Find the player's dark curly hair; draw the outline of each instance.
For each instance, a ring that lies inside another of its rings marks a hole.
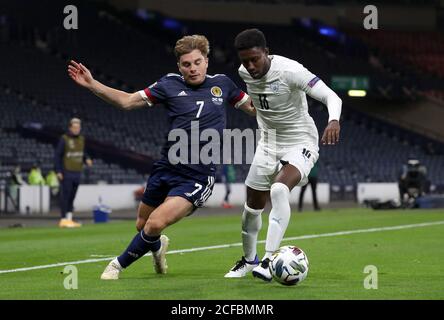
[[[247,29],[239,33],[236,37],[234,43],[235,48],[239,51],[242,50],[250,49],[256,47],[263,48],[264,50],[267,46],[266,41],[266,39],[263,33],[263,32],[258,29],[254,28],[256,29]]]

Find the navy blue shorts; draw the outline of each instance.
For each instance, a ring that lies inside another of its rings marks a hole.
[[[171,196],[179,196],[184,198],[193,204],[195,208],[202,207],[205,202],[211,195],[215,180],[214,176],[200,176],[198,175],[194,178],[189,177],[164,167],[157,167],[151,174],[149,178],[141,201],[148,206],[157,207],[164,202],[165,198]]]

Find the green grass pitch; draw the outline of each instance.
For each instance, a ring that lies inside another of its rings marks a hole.
[[[75,264],[78,272],[78,289],[67,290],[64,286],[64,266],[6,273],[1,271],[67,262],[75,262],[120,254],[135,234],[135,224],[131,222],[113,222],[105,224],[86,225],[79,229],[61,230],[56,227],[48,228],[0,229],[0,299],[218,299],[275,299],[279,300],[296,299],[444,299],[444,224],[437,223],[414,227],[325,236],[324,234],[363,229],[378,228],[444,221],[444,210],[374,211],[367,209],[346,209],[317,212],[293,213],[285,238],[314,235],[310,238],[283,241],[283,245],[295,245],[301,247],[307,254],[310,264],[309,274],[305,281],[294,287],[282,286],[276,282],[266,283],[250,276],[240,279],[224,279],[224,275],[241,255],[240,245],[191,252],[167,254],[169,272],[165,275],[154,274],[151,257],[143,257],[122,273],[118,281],[103,281],[98,278],[109,261]],[[228,216],[192,216],[167,229],[165,233],[170,237],[170,251],[240,243],[240,214]],[[375,265],[378,271],[378,289],[364,289],[364,268],[368,265]],[[268,216],[264,213],[262,230],[258,239],[265,240]],[[264,243],[258,245],[259,255],[264,253]]]

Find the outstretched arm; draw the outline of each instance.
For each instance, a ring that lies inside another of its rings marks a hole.
[[[87,89],[106,102],[123,109],[128,110],[138,108],[146,105],[146,103],[138,92],[133,93],[129,93],[109,87],[94,79],[90,71],[82,64],[72,60],[68,66],[68,74],[74,82]]]

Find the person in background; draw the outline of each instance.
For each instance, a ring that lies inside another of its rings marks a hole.
[[[321,210],[318,203],[317,197],[317,193],[318,173],[318,163],[317,161],[311,170],[308,176],[308,184],[307,184],[301,187],[301,192],[300,190],[299,198],[298,211],[301,212],[303,207],[303,200],[304,194],[309,183],[311,187],[313,202],[314,209],[315,211],[319,211]]]
[[[18,195],[19,187],[23,185],[27,185],[27,183],[23,178],[20,165],[17,165],[14,169],[11,174],[11,182],[9,186],[9,193],[15,204],[19,203],[18,202]]]
[[[223,203],[222,202],[222,207],[225,208],[230,208],[234,207],[230,204],[229,199],[229,198],[231,191],[231,183],[234,183],[236,180],[236,174],[234,166],[231,164],[225,164],[227,165],[223,165],[222,170],[223,170],[222,175],[222,181],[225,185],[226,191]]]
[[[17,165],[14,169],[12,173],[12,182],[14,185],[18,185],[18,186],[22,185],[26,185],[27,184],[25,180],[23,179],[21,170],[21,166],[19,165]]]
[[[41,172],[41,170],[37,164],[34,164],[32,167],[28,176],[28,181],[29,185],[43,185],[45,184],[45,180]]]
[[[80,227],[82,224],[73,221],[73,205],[79,184],[84,163],[91,168],[92,164],[92,160],[85,155],[85,140],[84,136],[80,134],[81,130],[81,120],[77,118],[72,118],[69,123],[69,130],[60,139],[55,152],[55,170],[61,186],[60,195],[61,219],[59,223],[59,227],[64,228],[69,228]]]
[[[56,173],[54,170],[50,170],[45,179],[46,183],[50,188],[51,192],[51,196],[55,196],[58,195],[59,191],[60,184]]]

